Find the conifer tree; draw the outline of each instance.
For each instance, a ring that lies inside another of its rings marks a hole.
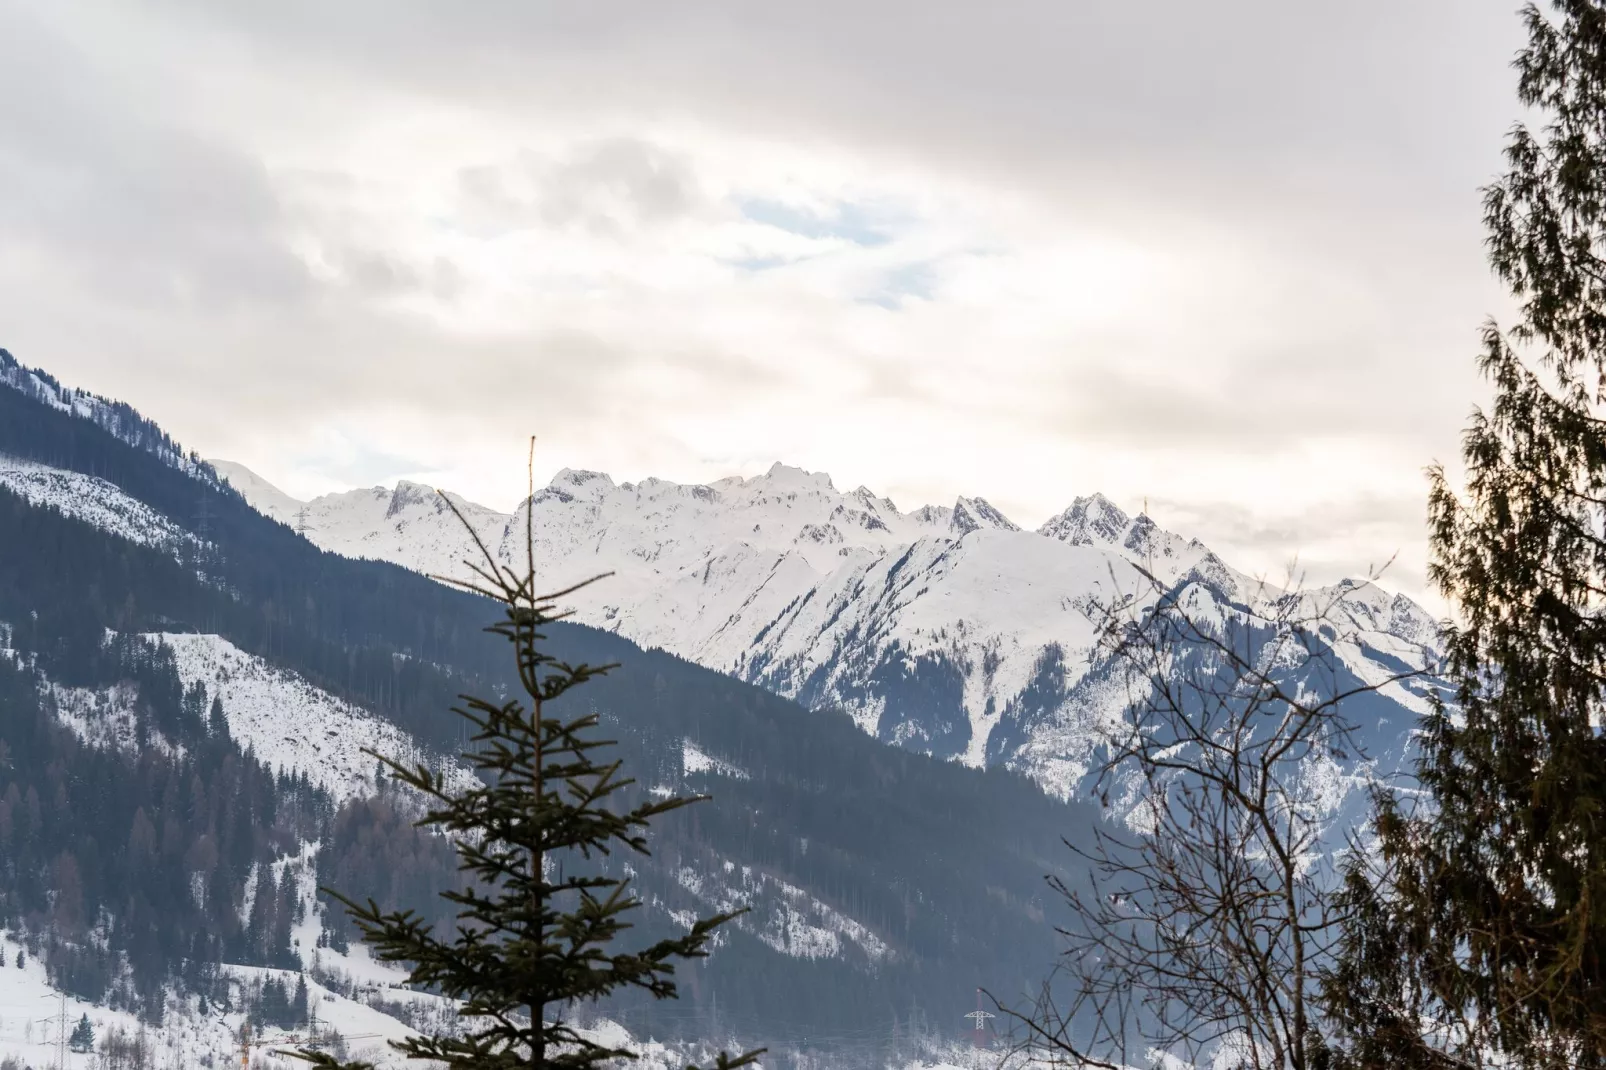
[[[94,1043],[94,1035],[93,1028],[86,1014],[84,1014],[74,1028],[69,1038],[69,1047],[75,1052],[87,1052],[93,1049]]]
[[[439,935],[412,910],[384,912],[375,900],[360,905],[332,890],[381,961],[410,964],[409,982],[460,1002],[461,1035],[411,1037],[392,1046],[410,1058],[437,1060],[453,1068],[521,1067],[581,1070],[634,1055],[591,1041],[566,1016],[574,1005],[633,987],[659,998],[676,998],[675,961],[706,957],[714,930],[737,915],[725,912],[696,921],[687,933],[630,952],[613,949],[641,903],[624,879],[584,865],[616,851],[645,853],[648,822],[703,797],[652,799],[625,811],[609,807],[633,781],[620,776],[620,761],[603,761],[595,711],[569,717],[554,706],[569,692],[612,667],[565,663],[546,650],[546,628],[564,616],[557,603],[578,587],[543,596],[536,590],[532,533],[527,531],[528,565],[522,576],[499,563],[475,534],[484,565],[469,564],[478,580],[457,584],[497,602],[502,618],[488,630],[508,643],[523,695],[500,701],[469,697],[454,711],[472,724],[471,748],[463,755],[485,783],[458,789],[439,771],[376,755],[393,779],[420,792],[430,807],[417,824],[450,835],[467,885],[440,893],[458,908],[456,932]],[[343,1064],[327,1053],[304,1051],[299,1056],[323,1067],[356,1070],[368,1064]],[[716,1065],[723,1070],[751,1064],[761,1050],[733,1058],[721,1052]]]
[[[1382,869],[1356,864],[1344,896],[1352,914],[1341,962],[1329,985],[1335,1016],[1353,1038],[1352,1061],[1363,1066],[1606,1067],[1606,745],[1600,730],[1606,702],[1606,419],[1606,5],[1599,0],[1553,0],[1549,15],[1530,4],[1522,11],[1529,39],[1516,58],[1519,101],[1541,120],[1537,129],[1518,124],[1508,136],[1506,174],[1484,192],[1491,266],[1515,296],[1521,318],[1509,331],[1490,321],[1483,330],[1481,368],[1495,388],[1491,408],[1475,413],[1464,440],[1465,489],[1457,494],[1443,469],[1433,470],[1430,509],[1433,578],[1459,614],[1446,636],[1452,695],[1425,718],[1418,772],[1423,798],[1416,806],[1384,793],[1377,812]]]

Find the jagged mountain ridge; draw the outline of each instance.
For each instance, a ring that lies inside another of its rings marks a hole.
[[[1200,543],[1164,530],[1145,515],[1130,516],[1100,494],[1079,498],[1035,532],[1023,531],[982,498],[959,498],[952,507],[925,506],[906,513],[865,487],[841,493],[827,476],[777,464],[762,476],[689,486],[658,479],[619,484],[603,473],[565,469],[510,515],[451,496],[452,503],[502,562],[523,562],[526,530],[533,531],[538,572],[555,589],[606,571],[613,576],[575,595],[576,618],[768,688],[807,705],[843,708],[864,729],[885,741],[973,765],[1001,764],[1027,772],[1053,794],[1070,794],[1102,725],[1121,715],[1128,697],[1095,688],[1098,638],[1111,606],[1125,600],[1138,612],[1176,584],[1203,583],[1213,598],[1263,620],[1287,615],[1290,595],[1233,570]],[[435,490],[410,482],[295,501],[240,465],[215,461],[217,471],[263,512],[299,526],[320,547],[346,555],[382,559],[435,575],[463,576],[474,542]],[[1420,606],[1368,584],[1347,583],[1297,596],[1330,614],[1336,653],[1359,679],[1381,678],[1402,663],[1418,669],[1432,657],[1436,627]],[[1410,707],[1421,696],[1402,690],[1397,697]]]

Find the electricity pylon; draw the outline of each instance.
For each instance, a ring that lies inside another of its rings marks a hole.
[[[969,1013],[963,1017],[973,1021],[974,1025],[973,1038],[973,1057],[975,1064],[979,1066],[981,1050],[986,1046],[986,1035],[990,1028],[986,1023],[997,1016],[983,1008],[983,989],[977,988],[977,1007],[975,1011]]]

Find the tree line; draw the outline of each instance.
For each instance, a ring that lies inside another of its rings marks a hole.
[[[92,745],[63,724],[56,708],[61,686],[47,688],[26,658],[0,658],[0,864],[0,927],[22,932],[48,965],[52,982],[72,994],[161,1016],[163,985],[175,976],[198,993],[208,988],[207,966],[223,961],[298,968],[288,935],[298,907],[293,888],[274,881],[272,861],[305,838],[314,838],[332,817],[332,802],[302,777],[277,774],[241,750],[228,738],[221,708],[197,688],[184,689],[167,649],[122,636],[77,665],[72,685],[111,703],[75,712],[87,723],[128,716],[138,741],[134,749]],[[239,920],[245,896],[255,892],[246,921]]]

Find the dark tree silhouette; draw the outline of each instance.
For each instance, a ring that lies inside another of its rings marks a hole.
[[[1480,366],[1495,387],[1492,407],[1475,413],[1464,438],[1465,488],[1459,494],[1442,468],[1433,469],[1430,505],[1433,579],[1458,612],[1445,634],[1454,696],[1425,719],[1418,775],[1422,796],[1380,795],[1375,824],[1381,851],[1358,859],[1344,897],[1354,919],[1332,989],[1359,1067],[1481,1066],[1597,1068],[1606,1066],[1606,743],[1600,737],[1606,680],[1606,422],[1601,418],[1606,350],[1606,8],[1597,0],[1553,0],[1548,15],[1531,3],[1522,10],[1529,40],[1516,56],[1519,101],[1541,124],[1514,126],[1506,144],[1507,173],[1483,192],[1490,260],[1521,309],[1515,328],[1485,325]]]
[[[641,903],[627,879],[587,868],[586,862],[616,850],[647,854],[646,829],[651,820],[705,797],[669,797],[616,812],[607,803],[633,781],[620,776],[621,761],[599,761],[598,752],[612,743],[594,736],[599,716],[590,712],[565,718],[554,707],[566,694],[614,666],[564,663],[545,651],[546,628],[564,616],[557,604],[578,587],[543,596],[534,587],[533,537],[526,533],[531,556],[523,576],[501,565],[475,535],[484,564],[469,563],[478,580],[459,584],[498,603],[503,618],[488,629],[509,643],[524,696],[498,701],[469,697],[454,711],[472,723],[471,748],[463,756],[482,777],[482,785],[463,789],[423,763],[411,767],[376,754],[395,779],[421,793],[429,808],[418,824],[450,835],[468,884],[440,893],[457,908],[455,932],[442,937],[413,910],[384,911],[372,899],[364,906],[333,892],[382,961],[411,964],[409,982],[461,1002],[459,1034],[412,1037],[393,1046],[411,1058],[437,1060],[455,1068],[516,1067],[586,1069],[633,1053],[593,1042],[566,1017],[574,1005],[631,987],[661,998],[676,998],[675,962],[706,957],[712,932],[738,914],[721,913],[695,921],[688,932],[630,952],[613,950]],[[356,1069],[325,1053],[306,1051],[301,1056],[322,1067]],[[733,1058],[721,1052],[716,1066],[729,1069],[754,1062],[760,1051]]]

